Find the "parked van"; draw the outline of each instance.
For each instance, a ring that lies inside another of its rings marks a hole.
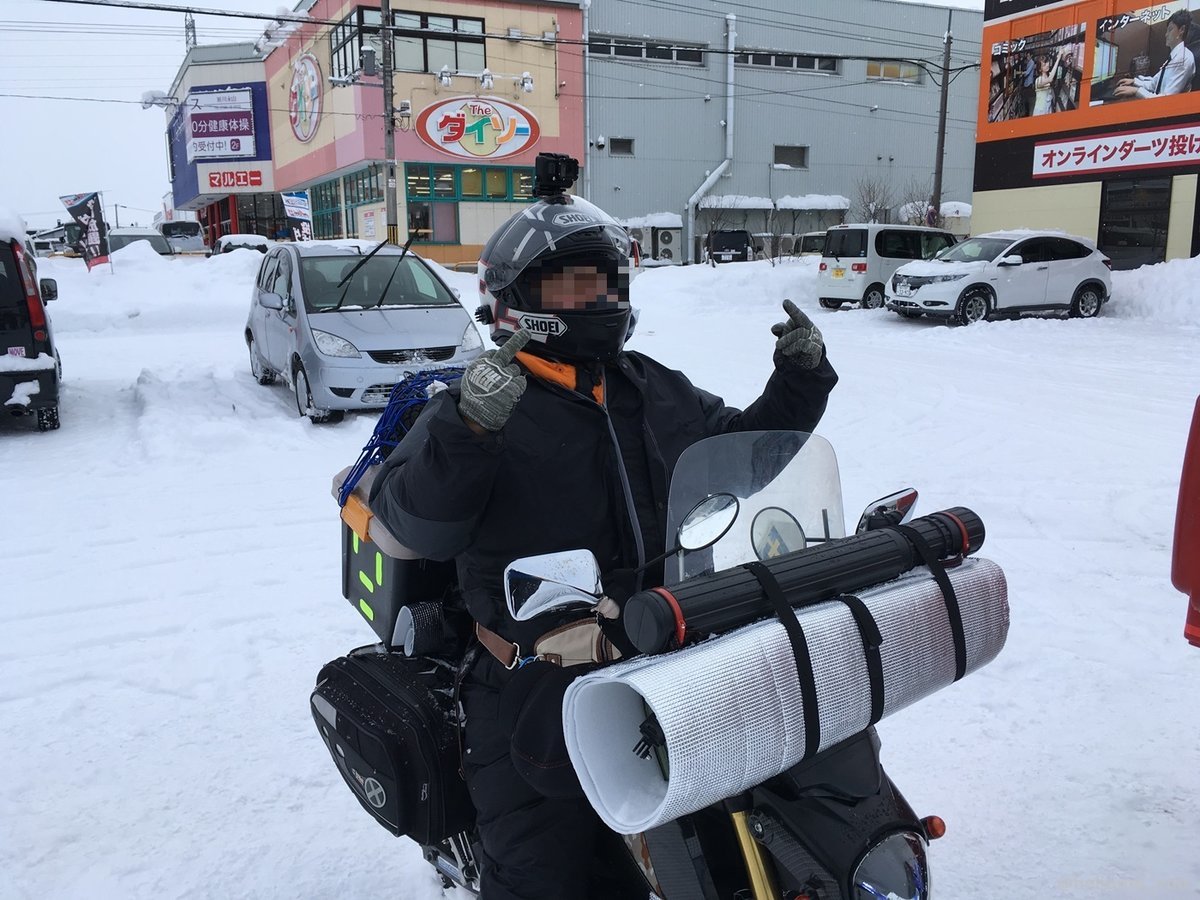
[[[901,265],[914,260],[932,259],[937,253],[957,242],[952,234],[941,229],[917,226],[866,224],[832,226],[827,232],[818,274],[818,293],[820,306],[827,309],[838,309],[845,303],[858,303],[864,308],[882,308],[885,300],[885,285]]]
[[[796,239],[794,253],[798,256],[823,256],[827,230],[804,233]]]

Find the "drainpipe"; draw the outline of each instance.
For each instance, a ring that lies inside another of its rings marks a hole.
[[[584,90],[584,173],[583,198],[591,201],[591,116],[590,55],[588,48],[590,31],[589,16],[591,0],[580,0],[580,7],[582,11],[583,70]]]
[[[725,150],[725,158],[706,178],[696,191],[689,199],[684,220],[684,242],[690,256],[694,250],[695,212],[697,205],[719,179],[732,165],[734,154],[734,99],[735,77],[734,52],[736,47],[736,16],[729,13],[726,17],[727,26],[726,83]]]

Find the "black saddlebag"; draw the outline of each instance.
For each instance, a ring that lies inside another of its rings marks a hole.
[[[365,810],[394,835],[406,836],[426,846],[473,827],[474,810],[460,772],[453,667],[439,660],[382,652],[377,646],[361,648],[322,667],[310,703],[314,719],[340,773]]]

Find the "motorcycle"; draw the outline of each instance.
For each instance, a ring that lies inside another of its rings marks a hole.
[[[926,900],[930,895],[929,842],[943,835],[946,824],[937,816],[918,817],[881,765],[875,715],[870,725],[747,788],[624,838],[652,898],[720,900]],[[823,585],[814,602],[876,585],[929,560],[914,551],[898,555],[896,534],[912,527],[917,491],[903,490],[868,504],[850,537],[845,532],[839,476],[833,449],[822,437],[792,432],[748,432],[711,437],[689,448],[674,467],[667,514],[668,551],[641,567],[665,561],[665,584],[643,595],[682,597],[690,586],[712,584],[751,564],[807,563],[818,566],[797,579]],[[365,809],[393,833],[414,838],[446,888],[456,885],[478,894],[481,857],[464,787],[458,779],[457,732],[462,723],[456,675],[471,665],[477,644],[461,659],[450,653],[468,632],[445,597],[439,609],[408,596],[391,623],[371,622],[383,639],[323,668],[313,695],[313,717],[343,777]],[[723,604],[719,590],[660,628],[650,628],[644,603],[635,617],[636,595],[621,606],[603,595],[598,564],[587,550],[516,560],[505,569],[504,588],[511,616],[521,621],[573,607],[621,622],[638,649],[652,653],[691,648],[771,612],[760,605]],[[942,557],[972,553],[982,542],[982,524],[962,510],[932,515],[922,528]],[[651,714],[627,751],[633,759],[656,761],[665,780],[671,757]],[[411,723],[416,718],[435,736],[418,754],[395,747],[419,743]],[[346,666],[357,670],[372,700],[351,700]],[[408,702],[393,716],[395,695],[422,693],[422,703]],[[886,565],[864,564],[866,550],[888,560]],[[412,810],[422,813],[414,828]]]

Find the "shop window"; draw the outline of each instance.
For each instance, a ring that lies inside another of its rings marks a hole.
[[[922,80],[922,71],[916,64],[907,62],[890,60],[867,60],[867,79],[904,82],[905,83],[919,84]]]
[[[486,67],[484,20],[479,18],[411,12],[397,12],[393,14],[394,32],[394,64],[396,69],[407,71],[437,72],[447,66],[451,72],[477,73]]]
[[[1103,183],[1098,247],[1110,258],[1114,269],[1126,270],[1164,261],[1168,231],[1172,182],[1170,177],[1113,180]]]
[[[839,70],[838,65],[839,61],[835,58],[765,50],[755,50],[747,49],[736,51],[734,58],[736,64],[749,67],[794,70],[819,71],[837,74]]]
[[[506,169],[493,168],[489,168],[486,173],[487,196],[491,199],[504,199],[508,197],[508,174]]]
[[[425,243],[431,240],[432,233],[431,210],[432,204],[420,202],[409,202],[407,206],[408,232],[410,236],[414,236],[416,242]]]
[[[634,139],[630,138],[613,138],[609,140],[610,155],[615,156],[634,156]]]
[[[460,189],[462,198],[481,198],[483,194],[483,170],[477,167],[461,168],[460,175]]]
[[[451,166],[434,166],[433,173],[434,196],[448,199],[457,195],[455,181],[456,169]]]
[[[408,197],[431,197],[431,176],[428,166],[406,166],[406,188]]]
[[[774,145],[774,164],[778,166],[784,166],[803,169],[808,167],[808,146]]]
[[[381,17],[380,10],[361,7],[352,10],[349,14],[330,30],[330,44],[331,74],[336,77],[345,77],[358,70],[363,43],[379,45]]]
[[[515,169],[513,172],[513,192],[514,198],[523,199],[533,198],[533,190],[534,176],[532,170],[523,170]]]
[[[458,243],[458,204],[451,202],[408,202],[408,230],[410,235],[415,235],[415,243],[435,243],[454,244]]]
[[[313,236],[321,240],[345,237],[338,178],[313,186],[310,190],[310,198],[313,220]]]

